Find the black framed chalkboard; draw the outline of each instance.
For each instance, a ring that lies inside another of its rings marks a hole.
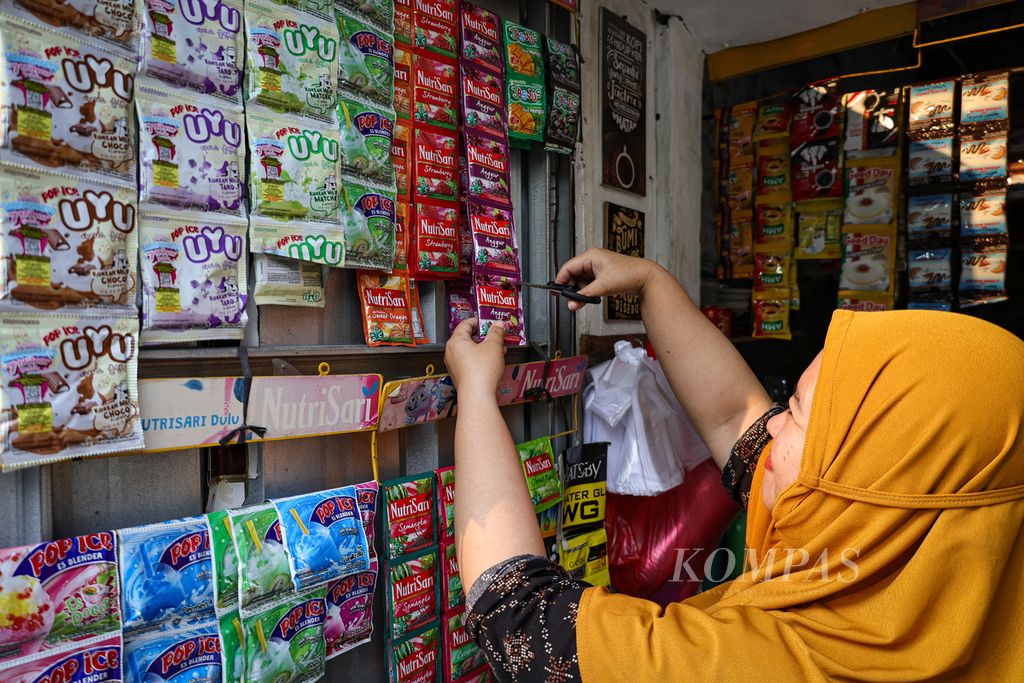
[[[645,34],[605,8],[601,10],[601,83],[602,185],[646,196],[646,67],[647,45]]]

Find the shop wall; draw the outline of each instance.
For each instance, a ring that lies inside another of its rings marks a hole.
[[[583,142],[576,155],[576,240],[579,247],[604,245],[604,203],[610,201],[646,213],[646,253],[678,277],[691,296],[699,302],[701,179],[701,101],[703,85],[704,55],[680,18],[662,15],[658,20],[647,2],[632,0],[609,0],[581,3],[580,51],[583,58]],[[647,35],[647,194],[643,197],[601,186],[600,12],[603,6],[624,17]],[[601,307],[588,307],[578,317],[579,333],[596,335],[625,334],[642,331],[640,322],[606,322]]]

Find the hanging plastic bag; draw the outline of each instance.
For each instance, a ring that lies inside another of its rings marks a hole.
[[[644,349],[632,347],[626,340],[615,344],[615,358],[592,369],[593,382],[584,390],[584,407],[586,414],[583,439],[587,442],[608,441],[608,492],[641,496],[653,496],[677,486],[683,482],[685,471],[710,457],[710,453],[679,404],[658,362],[647,355]]]

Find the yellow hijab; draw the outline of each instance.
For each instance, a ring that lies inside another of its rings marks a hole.
[[[724,586],[663,609],[652,603],[594,588],[585,591],[579,612],[577,637],[580,667],[585,681],[724,680],[763,681],[832,680],[906,681],[927,679],[1024,680],[1024,343],[996,326],[962,315],[921,311],[862,313],[837,311],[831,321],[811,410],[798,481],[782,492],[770,513],[760,501],[761,465],[756,472],[751,493],[747,543],[760,565]],[[802,567],[797,549],[806,550],[810,559]],[[797,568],[783,579],[787,558]]]

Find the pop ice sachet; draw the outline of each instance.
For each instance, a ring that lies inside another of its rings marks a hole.
[[[298,222],[289,222],[285,223],[264,219],[253,218],[250,223],[250,251],[259,254],[268,254],[330,267],[343,267],[345,254],[345,237],[341,224],[333,224]]]
[[[387,599],[388,617],[391,638],[401,638],[436,619],[439,605],[438,586],[439,569],[437,548],[433,547],[400,559],[392,559],[388,564],[389,578]]]
[[[395,4],[394,0],[335,0],[336,6],[364,16],[376,26],[390,33],[394,28],[394,22]]]
[[[357,501],[364,530],[370,558],[376,557],[377,553],[375,545],[376,532],[376,520],[379,507],[380,485],[374,480],[355,485]]]
[[[231,522],[227,511],[219,510],[206,515],[211,548],[211,559],[214,577],[213,585],[215,606],[218,611],[233,608],[237,609],[238,597],[238,556],[234,546]]]
[[[247,280],[245,241],[248,224],[244,219],[196,213],[183,212],[172,215],[148,214],[140,218],[141,266],[143,298],[143,344],[208,339],[241,339],[246,322]]]
[[[213,569],[210,557],[210,541],[205,517],[188,518],[119,530],[119,558],[124,606],[124,630],[136,635],[157,630],[163,630],[212,618],[214,613],[213,596]]]
[[[277,113],[293,113],[333,123],[338,73],[338,34],[335,22],[274,4],[268,0],[250,0],[245,3],[245,20],[248,61],[246,82],[247,101],[261,104]]]
[[[163,633],[155,633],[128,640],[124,647],[124,665],[128,680],[148,683],[158,681],[169,683],[190,683],[194,681],[219,681],[222,677],[222,648],[216,620],[211,620],[200,624]]]
[[[143,15],[143,35],[140,58],[140,73],[150,75],[175,88],[183,88],[240,102],[242,71],[244,56],[244,35],[242,31],[242,0],[214,0],[210,2],[194,2],[190,0],[145,0],[146,9]]]
[[[101,634],[120,630],[121,618],[115,541],[113,532],[105,531],[35,545],[0,550],[0,661],[11,659],[57,648],[69,642],[85,640]]]
[[[49,651],[4,662],[0,674],[6,683],[55,683],[58,679],[62,683],[121,683],[128,680],[123,669],[121,633],[113,633]]]
[[[184,98],[165,85],[140,84],[136,90],[135,103],[139,118],[139,158],[140,162],[139,199],[141,204],[223,213],[245,218],[243,198],[245,155],[244,123],[241,111],[219,101]]]
[[[138,251],[135,190],[65,176],[5,166],[0,174],[0,223],[3,231],[0,253],[0,301],[23,304],[28,308],[51,309],[62,307],[113,307],[134,312],[136,283],[135,276]]]
[[[239,576],[238,585],[240,610],[244,616],[258,611],[283,594],[294,590],[286,547],[284,543],[277,511],[271,503],[229,512],[235,548],[238,555]]]
[[[283,538],[287,547],[292,579],[298,591],[321,585],[349,574],[367,569],[369,561],[366,539],[354,486],[272,500],[280,518]]]
[[[327,610],[325,598],[326,589],[322,587],[305,593],[292,594],[258,615],[244,619],[245,681],[288,681],[292,683],[305,683],[319,679],[324,673],[326,648],[324,629]]]
[[[245,663],[245,636],[241,618],[237,610],[224,612],[219,615],[217,624],[221,645],[222,658],[221,683],[242,683]]]
[[[393,558],[434,545],[436,537],[434,522],[434,474],[430,473],[425,475],[412,476],[393,480],[383,483],[385,520],[385,537],[388,544],[388,557]]]
[[[349,174],[389,187],[395,180],[395,173],[391,161],[394,137],[396,130],[394,113],[390,106],[384,107],[375,105],[343,93],[338,100],[340,128],[340,161],[342,173]]]
[[[59,26],[65,31],[96,41],[101,41],[108,47],[124,53],[131,53],[135,51],[139,33],[141,4],[135,0],[107,0],[69,3],[58,0],[15,0],[4,4],[4,11],[50,26]]]
[[[325,637],[327,645],[327,659],[332,658],[357,646],[370,641],[373,630],[373,601],[378,574],[379,558],[372,558],[368,569],[339,579],[328,585],[326,596],[327,606],[327,615],[325,625]]]
[[[392,270],[395,256],[395,193],[389,190],[381,190],[374,186],[345,177],[342,187],[341,221],[345,239],[345,267],[381,270]]]
[[[368,98],[381,106],[390,107],[394,98],[395,64],[395,49],[392,33],[376,26],[362,15],[342,8],[337,11],[337,22],[339,34],[339,83],[342,91]]]

